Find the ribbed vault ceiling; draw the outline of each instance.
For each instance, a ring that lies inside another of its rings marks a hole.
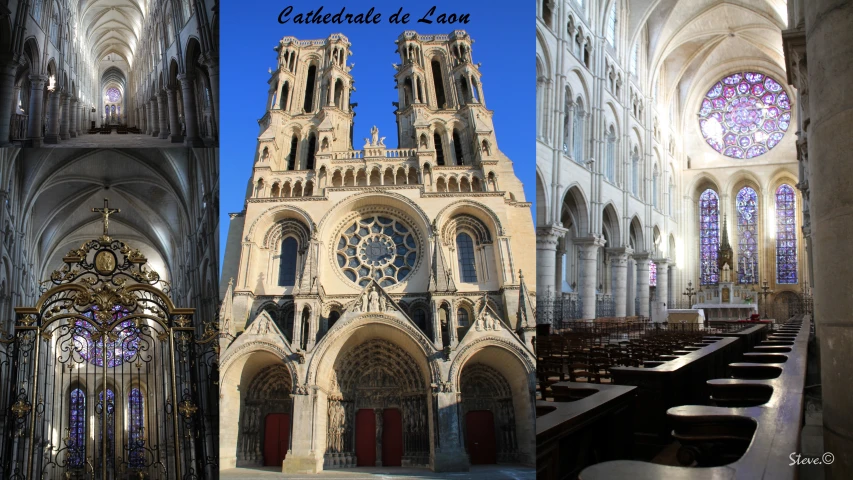
[[[91,48],[94,58],[101,59],[110,54],[115,54],[121,56],[130,66],[138,45],[143,25],[145,6],[144,0],[79,0],[78,10],[81,14],[83,34]]]

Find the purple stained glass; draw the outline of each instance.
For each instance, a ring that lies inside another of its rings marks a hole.
[[[68,450],[67,463],[68,467],[81,467],[85,464],[86,452],[86,398],[83,390],[77,388],[71,391],[70,398],[70,409],[69,432],[67,443]]]
[[[104,391],[99,391],[99,401],[96,407],[96,411],[99,417],[101,423],[98,427],[99,437],[98,449],[100,453],[99,461],[106,459],[111,465],[114,457],[114,435],[115,413],[115,396],[113,390],[107,388],[106,393],[106,402],[104,402]],[[107,451],[103,452],[104,437],[103,422],[106,422],[106,443]]]
[[[736,196],[738,236],[738,255],[737,262],[738,282],[744,284],[757,284],[758,263],[757,246],[757,239],[758,211],[757,206],[758,200],[757,193],[750,187],[743,187]]]
[[[106,365],[111,368],[118,366],[134,357],[139,350],[139,330],[130,319],[120,323],[112,330],[113,335],[106,335],[97,341],[93,340],[93,335],[99,330],[96,326],[99,322],[93,313],[94,309],[86,314],[89,320],[76,319],[73,337],[75,349],[84,359],[97,366],[103,366],[106,359]],[[124,318],[129,312],[117,308],[112,315],[111,323]]]
[[[700,285],[718,284],[719,276],[717,261],[720,238],[719,233],[719,197],[713,190],[709,189],[704,191],[700,197],[699,213],[700,217]]]
[[[106,95],[108,100],[112,103],[116,103],[120,102],[121,98],[121,94],[117,87],[112,87],[107,90]]]
[[[716,151],[731,158],[748,159],[762,155],[778,144],[790,125],[791,111],[790,99],[779,83],[770,77],[756,72],[747,72],[729,75],[713,85],[707,93],[700,106],[699,119],[700,130],[707,143]]]
[[[143,395],[139,388],[132,388],[129,395],[130,436],[129,441],[129,464],[130,468],[140,469],[145,467],[145,452],[144,447],[145,443],[144,436],[144,400]]]
[[[793,189],[790,185],[784,184],[776,190],[776,212],[777,228],[776,251],[776,262],[777,284],[798,284],[797,263],[796,209],[796,197]]]
[[[649,285],[652,286],[656,286],[657,284],[656,280],[657,276],[657,267],[655,263],[650,261],[649,266]]]

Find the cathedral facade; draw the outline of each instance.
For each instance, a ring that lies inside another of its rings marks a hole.
[[[395,40],[401,61],[394,74],[400,96],[396,106],[398,148],[390,148],[376,127],[364,132],[364,145],[354,144],[350,43],[343,34],[307,41],[285,36],[277,46],[278,68],[271,71],[269,98],[261,127],[244,211],[232,215],[223,270],[220,404],[221,464],[224,468],[267,465],[282,466],[284,472],[311,472],[360,466],[424,466],[436,471],[459,471],[480,463],[533,464],[535,451],[534,408],[535,365],[531,342],[535,321],[524,275],[535,271],[534,232],[530,209],[510,160],[500,151],[467,32],[424,36],[407,30]]]

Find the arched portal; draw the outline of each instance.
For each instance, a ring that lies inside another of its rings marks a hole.
[[[291,375],[286,365],[273,364],[262,368],[250,381],[240,408],[240,428],[238,432],[238,444],[237,459],[238,465],[248,465],[281,466],[289,447],[292,406],[291,394],[292,388]]]
[[[465,365],[461,374],[462,421],[466,442],[466,449],[472,464],[489,464],[517,461],[518,450],[512,392],[506,380],[497,370],[481,363],[473,363]]]
[[[356,345],[339,355],[330,374],[332,390],[328,400],[328,426],[325,468],[339,468],[366,464],[365,460],[371,460],[376,465],[392,466],[428,465],[430,452],[427,394],[426,383],[416,362],[404,349],[389,340],[375,338]]]

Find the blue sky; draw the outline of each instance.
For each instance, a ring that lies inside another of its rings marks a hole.
[[[392,64],[401,63],[393,42],[405,30],[414,30],[422,34],[449,33],[457,29],[465,29],[473,39],[472,55],[475,63],[481,63],[482,81],[487,107],[495,112],[494,123],[500,149],[514,162],[516,174],[524,184],[526,199],[532,202],[535,198],[535,3],[519,1],[517,6],[507,2],[433,0],[421,3],[399,1],[355,2],[299,2],[233,1],[221,2],[220,77],[221,104],[220,265],[224,256],[230,213],[244,210],[247,180],[251,175],[259,131],[257,120],[264,116],[270,68],[276,69],[277,56],[273,49],[284,35],[302,39],[326,38],[330,33],[343,33],[353,43],[348,63],[356,63],[352,71],[356,89],[350,101],[357,103],[353,138],[368,137],[370,128],[375,124],[389,146],[397,146],[394,108],[391,103],[398,100]],[[371,7],[382,16],[378,24],[329,25],[278,23],[279,13],[289,5],[294,6],[290,18],[323,7],[323,13],[337,13],[346,6],[346,13],[366,13]],[[441,13],[469,14],[469,24],[439,24],[435,21]],[[387,20],[401,8],[410,15],[408,24],[393,25]],[[417,23],[434,5],[433,24]]]

